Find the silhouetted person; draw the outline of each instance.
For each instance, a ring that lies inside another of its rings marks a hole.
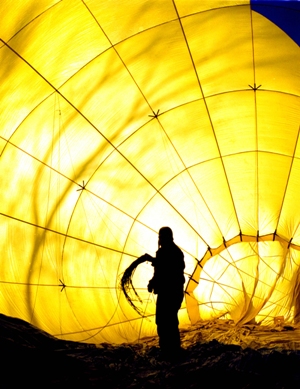
[[[162,353],[167,357],[177,357],[180,350],[180,340],[178,314],[184,296],[184,292],[183,288],[185,280],[183,274],[185,266],[183,253],[173,241],[173,235],[172,230],[168,227],[162,227],[159,231],[158,244],[159,248],[154,258],[147,254],[146,257],[151,257],[152,265],[154,268],[154,276],[149,282],[148,287],[148,291],[157,294],[156,309],[156,322],[159,339],[159,343]]]

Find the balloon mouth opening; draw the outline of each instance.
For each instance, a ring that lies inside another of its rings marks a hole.
[[[197,287],[193,290],[193,296],[197,302],[200,320],[207,320],[222,318],[233,320],[237,325],[252,322],[259,324],[272,324],[277,317],[283,317],[285,322],[300,322],[300,291],[298,286],[300,277],[300,252],[279,241],[264,241],[262,242],[241,242],[230,246],[208,260],[201,270]]]

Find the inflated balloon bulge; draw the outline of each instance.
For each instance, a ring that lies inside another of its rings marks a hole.
[[[299,317],[300,173],[299,127],[300,123],[300,99],[299,2],[238,0],[234,1],[155,0],[117,1],[74,0],[11,1],[5,0],[1,2],[0,65],[0,238],[1,252],[0,287],[0,310],[2,314],[23,319],[59,338],[92,343],[117,343],[137,341],[156,334],[155,315],[155,296],[147,292],[147,284],[153,273],[151,263],[142,263],[127,275],[126,296],[120,285],[124,273],[136,259],[147,253],[154,256],[157,249],[157,234],[161,226],[172,227],[175,242],[185,254],[185,298],[179,313],[180,328],[212,320],[228,320],[236,326],[252,323],[263,326],[281,320],[288,325],[297,325]]]

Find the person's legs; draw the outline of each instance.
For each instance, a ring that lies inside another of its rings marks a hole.
[[[157,300],[156,313],[156,318],[157,330],[159,338],[159,344],[161,349],[163,353],[172,356],[180,351],[180,335],[178,325],[179,325],[178,316],[178,311],[181,304],[182,298],[179,305],[179,299],[170,298],[169,296],[158,296]]]

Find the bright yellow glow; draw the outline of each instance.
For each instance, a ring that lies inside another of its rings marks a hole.
[[[122,274],[132,261],[146,252],[155,256],[158,228],[167,224],[173,229],[175,241],[184,251],[186,266],[186,297],[179,314],[181,326],[202,319],[226,317],[242,324],[252,320],[266,325],[282,314],[288,323],[300,316],[296,286],[299,278],[300,252],[300,172],[298,139],[300,120],[300,53],[298,45],[278,26],[251,8],[248,0],[132,0],[76,1],[70,0],[12,1],[4,0],[0,5],[2,19],[0,39],[0,237],[1,259],[0,282],[0,313],[22,318],[60,338],[89,342],[126,342],[155,334],[155,296],[149,295],[146,288],[153,271],[150,264],[139,265],[132,280],[142,302],[136,301],[144,314],[143,318],[129,305],[119,287]]]
[[[288,250],[278,242],[254,242],[252,243],[240,243],[230,247],[206,263],[201,274],[199,286],[194,290],[194,295],[200,303],[200,317],[205,320],[221,317],[231,319],[236,323],[246,323],[251,320],[260,323],[274,323],[274,316],[284,316],[286,320],[290,319],[290,311],[294,303],[293,294],[296,284],[295,275],[298,271],[300,263],[300,254],[292,249]]]

